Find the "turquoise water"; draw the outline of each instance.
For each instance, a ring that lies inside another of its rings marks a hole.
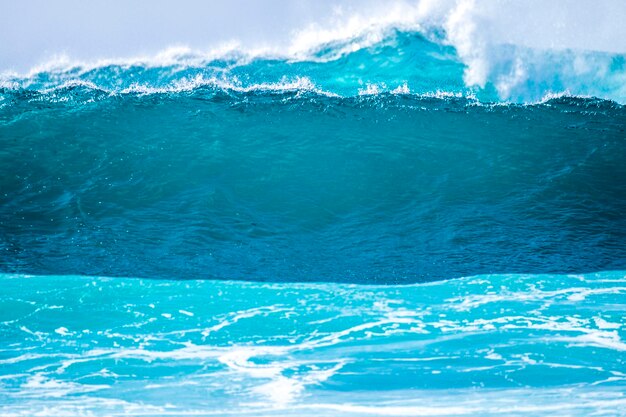
[[[251,55],[242,51],[210,56],[189,52],[171,53],[153,59],[50,65],[23,75],[3,74],[0,80],[0,415],[39,415],[399,415],[626,415],[626,380],[624,319],[626,278],[626,123],[625,56],[598,52],[532,50],[501,45],[498,54],[527,57],[526,78],[511,81],[512,64],[494,64],[483,87],[466,82],[468,66],[438,34],[393,30],[364,47],[362,38],[325,44],[300,57]]]
[[[349,415],[525,415],[624,415],[626,376],[625,312],[626,271],[580,275],[490,275],[407,286],[379,286],[191,280],[193,281],[90,277],[1,275],[0,305],[1,365],[0,412],[3,416],[36,415]]]

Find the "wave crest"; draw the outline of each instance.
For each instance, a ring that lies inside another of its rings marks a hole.
[[[304,46],[279,52],[268,49],[247,50],[234,43],[209,52],[194,51],[187,48],[169,49],[152,57],[100,61],[88,63],[61,58],[38,67],[24,75],[6,73],[0,76],[0,89],[24,89],[43,92],[78,83],[83,83],[114,94],[131,92],[152,93],[183,91],[208,86],[235,91],[279,91],[300,90],[346,97],[390,92],[422,94],[444,91],[450,94],[475,97],[482,102],[536,103],[551,95],[594,97],[626,103],[626,55],[606,52],[545,49],[508,44],[488,45],[473,42],[473,29],[460,30],[453,13],[447,22],[445,35],[438,34],[434,29],[391,26],[369,28],[370,32],[357,31],[353,36],[316,44],[301,42]]]

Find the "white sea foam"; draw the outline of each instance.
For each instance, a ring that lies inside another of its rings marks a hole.
[[[404,286],[386,286],[198,281],[93,280],[97,284],[84,287],[84,277],[57,281],[84,297],[64,297],[64,309],[92,318],[88,337],[73,322],[60,320],[52,326],[27,315],[22,318],[32,329],[49,331],[42,341],[12,323],[16,335],[0,364],[9,370],[0,385],[0,398],[11,399],[0,405],[1,415],[234,415],[351,416],[378,415],[402,416],[425,415],[541,415],[560,412],[573,415],[608,414],[625,405],[622,389],[625,376],[618,356],[625,352],[621,297],[624,292],[622,271],[585,276],[495,275]],[[38,298],[50,308],[61,304],[57,291],[41,291],[39,282],[23,287],[25,300]],[[472,387],[476,381],[515,383],[528,388],[493,389]],[[458,390],[431,390],[451,377],[464,386]],[[157,318],[148,328],[135,325],[146,320],[132,313],[138,308]],[[98,323],[107,311],[115,311],[116,322]],[[103,290],[108,297],[91,298],[89,292]],[[69,329],[67,335],[54,332],[62,323]],[[171,315],[172,320],[159,319],[164,311]],[[98,395],[130,401],[97,399]],[[538,372],[545,372],[546,378],[534,379]],[[203,339],[201,332],[214,326],[210,332]],[[606,311],[596,311],[596,306],[611,307]],[[571,301],[571,295],[582,296],[580,301]],[[545,388],[545,380],[558,388]],[[142,405],[130,402],[141,397]]]
[[[575,287],[571,287],[558,290],[548,291],[530,287],[530,291],[523,292],[519,291],[511,292],[507,291],[503,291],[499,293],[483,294],[476,294],[451,298],[446,300],[451,303],[451,307],[462,311],[477,307],[486,304],[502,302],[529,302],[545,300],[556,300],[561,299],[574,302],[583,300],[591,296],[606,294],[617,294],[626,293],[626,287],[595,288]]]
[[[97,391],[110,388],[108,385],[85,384],[81,384],[73,382],[61,381],[49,378],[40,374],[36,374],[29,378],[27,382],[21,386],[22,389],[18,395],[26,397],[51,397],[55,398],[60,397],[64,397],[68,395],[86,393]]]
[[[247,85],[243,84],[236,78],[223,78],[211,77],[207,78],[201,75],[198,75],[192,78],[184,78],[169,85],[164,87],[155,87],[143,84],[135,84],[120,91],[119,94],[161,94],[168,93],[189,92],[204,87],[212,87],[228,91],[244,93],[251,92],[311,92],[322,95],[331,96],[337,95],[323,90],[317,86],[307,77],[300,77],[290,78],[284,77],[278,82],[255,83]],[[116,91],[108,91],[112,94],[116,94]]]

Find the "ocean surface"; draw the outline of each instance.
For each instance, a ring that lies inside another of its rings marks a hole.
[[[410,416],[431,415],[530,416],[625,415],[626,405],[626,304],[626,271],[580,275],[488,275],[405,286],[378,286],[331,283],[273,283],[206,280],[156,280],[75,276],[0,275],[0,312],[2,349],[0,353],[0,414],[4,416],[185,416],[189,415],[252,416]]]
[[[374,37],[363,34],[287,56],[238,50],[210,54],[174,49],[149,59],[55,62],[22,74],[0,75],[0,415],[7,416],[223,415],[228,416],[509,415],[626,416],[626,56],[607,52],[561,51],[501,46],[483,82],[471,82],[473,64],[439,33],[392,28]]]

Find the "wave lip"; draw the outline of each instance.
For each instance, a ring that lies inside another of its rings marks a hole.
[[[388,27],[384,29],[374,29],[371,35],[360,34],[346,40],[325,43],[311,48],[308,53],[275,54],[267,50],[246,51],[235,45],[208,53],[195,52],[188,49],[172,49],[152,57],[121,60],[105,60],[93,63],[78,63],[67,60],[60,60],[34,69],[27,75],[5,74],[0,78],[0,86],[5,89],[23,89],[46,91],[72,83],[92,83],[100,89],[114,93],[130,91],[157,92],[182,90],[209,84],[235,89],[257,89],[288,88],[291,83],[307,83],[296,88],[312,89],[347,97],[375,91],[410,91],[419,95],[439,91],[478,97],[482,102],[534,103],[551,94],[566,94],[572,96],[593,96],[626,104],[626,61],[624,55],[604,52],[540,49],[511,45],[493,45],[479,54],[469,53],[441,35],[433,35],[431,30]],[[476,75],[472,61],[481,60],[481,75]]]

